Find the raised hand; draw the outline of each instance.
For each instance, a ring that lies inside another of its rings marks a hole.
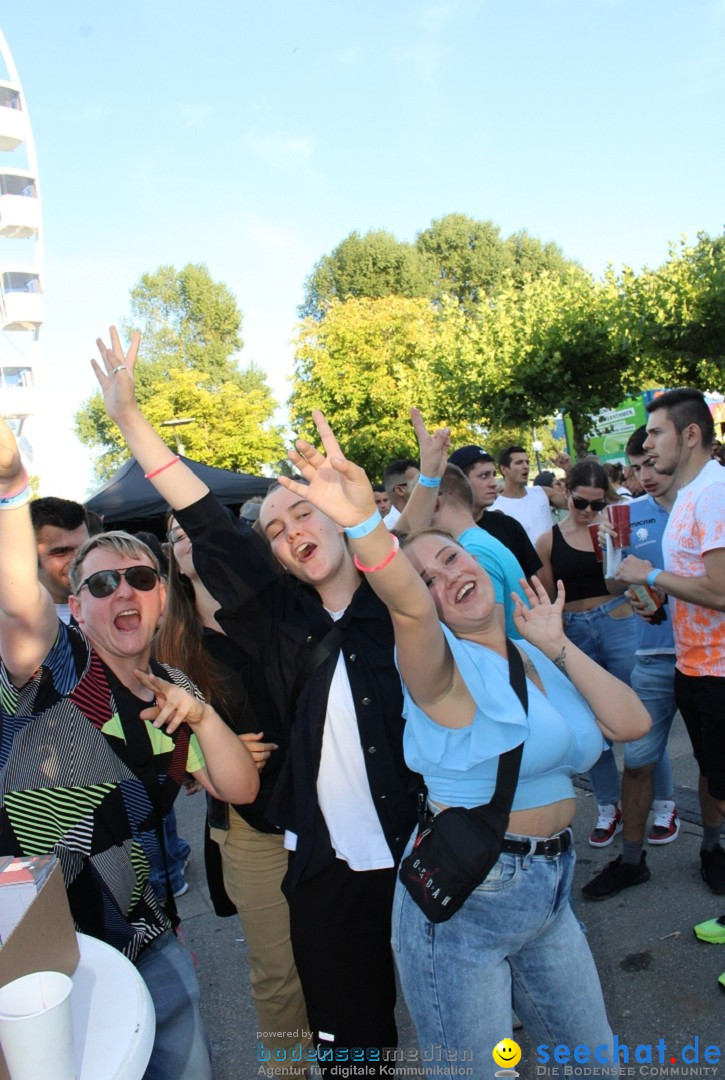
[[[531,579],[531,587],[524,578],[520,581],[530,607],[526,607],[518,594],[512,594],[514,605],[513,617],[517,630],[529,643],[534,645],[551,659],[558,655],[565,640],[562,616],[565,599],[564,584],[559,580],[557,584],[557,596],[553,604],[538,578],[534,575]]]
[[[129,407],[135,405],[135,390],[134,373],[140,341],[140,334],[137,330],[132,336],[128,351],[124,354],[117,327],[110,326],[110,348],[99,338],[96,343],[100,352],[102,364],[92,359],[91,363],[101,388],[107,413],[114,421]]]
[[[351,527],[369,518],[376,510],[372,487],[364,470],[344,457],[332,429],[321,412],[315,409],[312,415],[324,448],[324,453],[302,439],[296,441],[296,449],[289,452],[288,457],[308,484],[304,485],[284,476],[279,477],[279,484],[311,503],[342,527]]]
[[[15,436],[12,430],[5,420],[0,417],[0,483],[4,487],[12,481],[14,483],[22,477],[24,472]]]
[[[411,421],[418,441],[421,473],[425,476],[434,477],[441,477],[445,470],[450,449],[450,427],[440,428],[433,432],[428,431],[420,412],[417,408],[410,408]]]

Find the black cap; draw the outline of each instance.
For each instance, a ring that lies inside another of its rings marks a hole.
[[[469,445],[458,449],[448,458],[448,463],[455,465],[464,470],[478,461],[483,460],[491,460],[491,456],[482,447],[474,445]]]

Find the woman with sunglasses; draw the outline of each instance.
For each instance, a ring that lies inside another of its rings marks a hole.
[[[309,1041],[305,1004],[290,944],[289,912],[280,886],[288,865],[282,831],[269,823],[265,814],[283,759],[278,751],[284,740],[277,710],[266,683],[263,668],[226,634],[215,617],[219,605],[202,583],[194,563],[192,542],[174,516],[168,517],[168,559],[167,604],[155,645],[157,659],[186,671],[225,722],[245,743],[260,771],[260,792],[253,804],[233,805],[208,797],[210,839],[220,853],[224,889],[238,913],[247,943],[251,988],[260,1031],[279,1034],[263,1041],[273,1055],[285,1059],[299,1043],[304,1057]],[[284,1076],[304,1076],[304,1065],[283,1061]],[[270,1074],[276,1070],[272,1059],[268,1064]]]
[[[634,612],[626,596],[612,597],[605,584],[602,562],[597,560],[589,527],[601,521],[609,499],[610,484],[606,471],[596,458],[587,458],[572,466],[567,481],[569,515],[566,519],[541,536],[535,547],[543,564],[539,576],[552,600],[556,597],[556,582],[563,582],[566,597],[563,617],[565,633],[582,651],[616,677],[629,684],[637,646],[637,631]],[[621,829],[620,780],[610,743],[589,773],[598,806],[598,819],[588,841],[592,847],[607,847]],[[663,759],[656,766],[654,778],[655,798],[671,798],[672,782],[669,758]]]
[[[416,1026],[423,1061],[468,1061],[479,1080],[496,1076],[491,1052],[500,1039],[511,1036],[511,1000],[533,1044],[583,1044],[612,1058],[612,1041],[594,961],[568,902],[574,859],[569,828],[576,808],[571,774],[589,765],[602,749],[602,733],[617,740],[645,734],[650,718],[630,689],[592,662],[562,635],[563,588],[552,605],[535,577],[527,595],[529,606],[514,595],[516,626],[524,640],[517,642],[527,680],[528,708],[525,712],[509,681],[507,643],[490,578],[476,560],[447,534],[428,529],[410,536],[402,553],[375,510],[372,488],[363,470],[346,459],[322,414],[313,414],[326,453],[299,439],[289,457],[309,486],[284,477],[279,482],[292,494],[305,499],[346,529],[355,563],[390,612],[404,694],[406,723],[404,747],[408,765],[423,772],[433,813],[451,806],[474,807],[492,799],[499,755],[523,743],[521,766],[507,833],[496,866],[449,920],[433,925],[398,880],[393,911],[393,945],[405,996]]]

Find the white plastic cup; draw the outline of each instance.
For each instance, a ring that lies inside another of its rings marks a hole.
[[[71,1004],[72,980],[59,972],[45,971],[24,976],[0,988],[0,1041],[11,1080],[76,1080]]]

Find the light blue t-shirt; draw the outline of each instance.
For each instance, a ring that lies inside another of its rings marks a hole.
[[[489,802],[494,792],[499,755],[525,741],[513,810],[519,810],[548,805],[574,795],[572,775],[590,770],[604,749],[604,738],[587,703],[566,676],[537,649],[523,640],[517,643],[533,661],[546,693],[527,679],[529,703],[528,717],[509,681],[508,660],[480,644],[458,638],[442,624],[443,630],[465,684],[478,706],[471,726],[452,730],[436,723],[416,705],[404,684],[404,755],[408,767],[424,776],[431,800],[446,805],[472,807]]]
[[[663,567],[662,540],[669,516],[669,511],[656,502],[651,495],[646,494],[630,501],[631,540],[627,550],[639,558],[648,560],[656,567]],[[636,623],[638,635],[637,654],[669,653],[674,655],[675,649],[672,620],[668,607],[665,607],[666,619],[655,626],[643,618],[637,618]]]
[[[528,607],[519,579],[526,576],[519,562],[510,550],[497,539],[477,526],[473,526],[462,533],[456,540],[462,547],[476,558],[479,563],[487,572],[492,580],[497,603],[502,603],[504,608],[506,635],[511,638],[520,639],[521,635],[517,632],[513,619],[513,603],[510,593],[515,592],[523,599],[526,607]]]

